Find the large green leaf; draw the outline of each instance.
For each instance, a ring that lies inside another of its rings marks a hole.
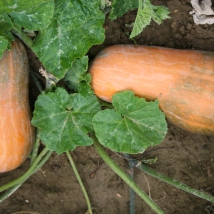
[[[38,98],[35,104],[35,108],[33,117],[32,124],[37,127],[41,130],[40,138],[42,141],[50,150],[55,151],[59,154],[68,150],[74,150],[78,146],[88,146],[93,143],[92,139],[87,135],[88,132],[93,130],[92,122],[92,118],[96,112],[100,111],[100,105],[97,99],[94,95],[85,97],[79,94],[75,94],[69,95],[65,90],[61,88],[57,88],[55,92],[51,92],[46,94],[41,94]]]
[[[154,146],[162,142],[166,134],[167,130],[167,124],[165,120],[165,116],[158,106],[158,101],[152,102],[148,102],[141,98],[135,97],[133,91],[126,91],[122,92],[118,92],[113,96],[112,103],[116,110],[111,109],[107,109],[99,112],[93,117],[93,124],[96,136],[101,144],[106,147],[114,151],[119,152],[134,154],[135,153],[141,153],[150,146]]]
[[[33,45],[33,51],[38,55],[40,60],[47,70],[51,73],[58,78],[62,78],[70,67],[72,66],[72,62],[77,58],[80,58],[84,56],[92,45],[102,43],[104,39],[104,30],[102,27],[105,18],[99,8],[99,1],[95,0],[80,0],[76,1],[68,0],[61,1],[57,0],[56,3],[54,18],[49,26],[41,30]]]
[[[31,1],[27,0],[8,0],[6,1],[0,1],[0,15],[6,13],[11,17],[14,23],[29,30],[38,30],[43,28],[49,24],[51,19],[52,19],[54,11],[54,0],[35,0]]]

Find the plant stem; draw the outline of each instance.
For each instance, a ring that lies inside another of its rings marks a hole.
[[[4,191],[5,190],[18,184],[20,184],[24,181],[28,179],[34,172],[34,171],[39,169],[38,165],[39,163],[42,159],[49,151],[47,147],[45,147],[35,160],[28,170],[21,176],[18,178],[6,184],[1,187],[0,188],[0,192]]]
[[[100,8],[102,11],[105,7],[106,0],[100,0]]]
[[[129,191],[130,196],[129,211],[130,214],[135,214],[135,193],[133,189],[131,187]],[[132,159],[133,160],[129,154],[125,153],[124,152],[124,156],[127,160],[129,165],[129,169],[131,170],[130,177],[134,183],[134,170],[135,164],[133,164],[133,163]]]
[[[92,212],[92,209],[90,201],[86,190],[83,183],[81,178],[76,167],[74,162],[69,151],[66,152],[66,153],[72,167],[76,177],[79,183],[85,198],[87,205],[88,209],[88,213],[90,214],[94,214]]]
[[[143,9],[144,1],[142,3],[142,0],[139,0],[138,6],[138,10],[139,8],[141,11],[142,7]]]
[[[6,199],[16,191],[27,179],[26,177],[24,180],[23,180],[19,183],[15,185],[8,190],[4,194],[0,196],[0,202],[4,201]],[[51,155],[52,153],[52,151],[49,151],[45,156],[39,163],[35,169],[32,173],[31,175],[36,172],[45,164]]]
[[[160,207],[158,207],[154,201],[152,201],[144,191],[134,182],[132,180],[115,162],[111,159],[100,144],[97,140],[95,134],[91,132],[91,136],[94,141],[94,145],[97,152],[113,171],[122,179],[139,195],[155,212],[159,214],[164,214]]]
[[[169,184],[177,188],[194,195],[204,199],[213,203],[214,203],[214,196],[212,196],[201,191],[195,189],[185,184],[175,180],[158,172],[154,170],[142,163],[137,167],[139,168],[143,170],[143,171],[151,176],[156,178]]]
[[[16,191],[22,184],[23,183],[18,183],[20,184],[17,184],[8,190],[7,192],[0,196],[0,203],[6,199]]]
[[[40,141],[39,136],[38,138],[39,132],[37,128],[36,139],[31,155],[31,165],[32,165],[38,155],[38,150],[40,145]]]

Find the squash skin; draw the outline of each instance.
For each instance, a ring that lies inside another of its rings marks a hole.
[[[6,172],[14,169],[21,165],[25,160],[28,156],[31,151],[35,136],[35,132],[34,128],[31,124],[31,114],[30,110],[28,94],[29,76],[29,65],[26,51],[24,46],[20,40],[16,39],[12,44],[11,50],[6,50],[0,60],[0,71],[1,75],[0,82],[0,134],[1,138],[0,145],[0,172]]]
[[[149,101],[158,99],[160,108],[165,114],[169,121],[178,126],[188,131],[201,134],[214,134],[214,53],[210,52],[189,50],[178,50],[167,48],[151,46],[129,45],[116,45],[105,48],[95,58],[92,63],[89,70],[92,76],[92,80],[91,84],[96,96],[105,101],[110,102],[114,93],[125,90],[133,90],[137,96],[142,97]]]

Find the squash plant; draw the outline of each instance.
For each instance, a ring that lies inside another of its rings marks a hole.
[[[154,6],[150,0],[131,0],[127,1],[115,0],[111,2],[94,0],[40,0],[34,1],[20,0],[0,1],[0,58],[4,53],[6,49],[14,49],[11,44],[16,35],[36,54],[46,70],[42,72],[46,79],[46,88],[42,90],[35,103],[35,108],[33,114],[32,123],[37,129],[36,141],[31,154],[31,164],[28,170],[20,177],[0,187],[1,196],[0,201],[5,200],[48,160],[53,152],[60,154],[64,152],[66,153],[83,191],[88,207],[88,212],[93,213],[88,196],[74,163],[70,153],[78,146],[88,146],[93,145],[104,160],[149,206],[158,213],[164,213],[128,175],[121,170],[110,158],[104,150],[104,146],[116,152],[127,154],[135,154],[144,152],[148,147],[158,145],[164,138],[167,131],[167,125],[164,114],[159,108],[159,101],[148,102],[142,98],[136,97],[132,91],[126,90],[114,94],[111,104],[102,101],[95,96],[91,86],[91,77],[88,72],[88,59],[85,55],[92,45],[101,44],[105,37],[103,26],[105,19],[104,13],[110,9],[109,18],[113,20],[130,10],[138,9],[131,37],[135,36],[141,32],[145,26],[149,24],[152,19],[159,24],[168,16],[168,9],[162,6]],[[143,170],[169,183],[205,199],[214,202],[213,197],[191,188],[159,175],[141,164]],[[58,86],[59,80],[63,80],[67,87],[63,88]],[[45,148],[39,153],[40,140]]]

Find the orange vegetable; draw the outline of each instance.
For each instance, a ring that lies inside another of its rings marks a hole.
[[[96,95],[107,102],[111,102],[112,96],[116,92],[130,89],[134,91],[136,95],[144,98],[148,100],[153,100],[158,99],[160,108],[171,122],[180,127],[189,131],[204,134],[214,134],[214,53],[201,51],[187,50],[178,50],[166,48],[148,46],[120,45],[115,45],[107,48],[101,51],[91,64],[90,71],[92,78],[92,87]]]
[[[34,139],[34,129],[31,125],[31,117],[28,96],[29,71],[29,67],[27,55],[24,45],[22,44],[20,40],[16,40],[16,41],[12,43],[12,51],[6,50],[3,56],[0,60],[0,134],[1,138],[0,143],[0,172],[4,172],[9,171],[16,168],[26,159],[29,154],[31,150]]]

